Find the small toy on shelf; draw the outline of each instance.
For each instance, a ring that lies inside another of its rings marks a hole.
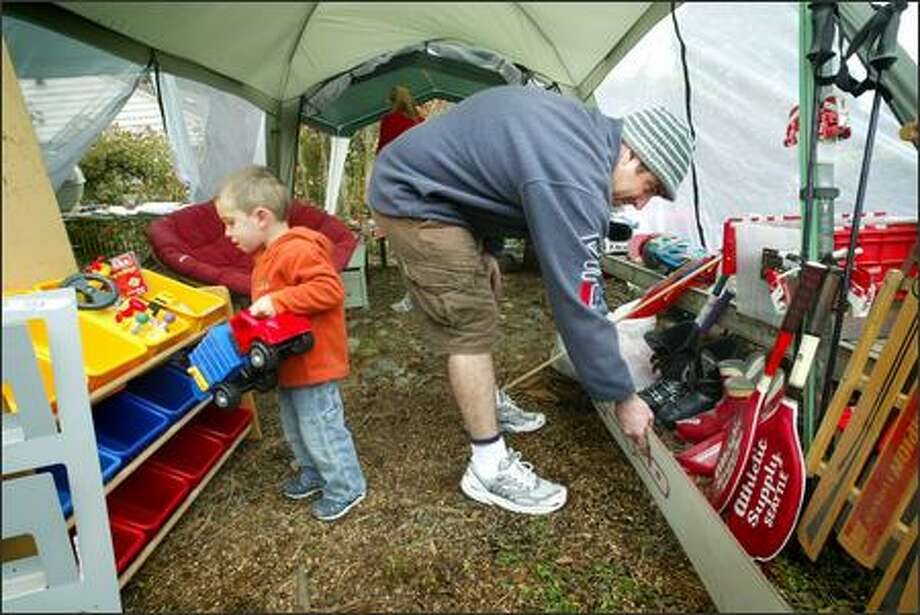
[[[115,315],[115,321],[119,323],[126,319],[129,319],[136,314],[145,312],[148,308],[148,304],[136,297],[131,297],[123,300],[118,306]]]
[[[131,333],[135,335],[139,335],[142,331],[144,327],[150,320],[149,316],[144,312],[137,312],[134,316],[135,323],[131,329]]]
[[[167,291],[159,291],[150,302],[156,304],[164,308],[168,306],[173,307],[174,309],[186,312],[191,312],[193,309],[186,304],[178,301],[173,294]]]
[[[110,277],[115,280],[118,287],[120,295],[124,297],[134,297],[146,293],[149,289],[145,281],[139,264],[133,252],[128,252],[114,257],[109,260],[111,267]]]
[[[78,309],[87,310],[102,310],[114,304],[118,298],[118,290],[111,279],[95,273],[76,273],[66,278],[57,285],[61,288],[73,288],[76,293]]]
[[[103,256],[99,256],[85,268],[85,273],[92,273],[108,277],[110,277],[112,269],[107,259]]]

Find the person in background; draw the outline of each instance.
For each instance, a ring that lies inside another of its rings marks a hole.
[[[376,151],[378,155],[384,147],[410,128],[422,123],[425,119],[420,111],[410,90],[404,86],[395,86],[389,93],[388,100],[391,106],[391,110],[381,118],[378,143]],[[403,298],[390,306],[394,311],[404,313],[412,310],[412,301],[408,289]],[[378,238],[383,242],[384,236],[381,230],[377,227]]]
[[[495,380],[492,357],[498,335],[498,292],[502,281],[496,256],[502,252],[504,237],[528,237],[535,248],[555,320],[582,384],[601,411],[615,416],[625,436],[640,450],[647,450],[647,434],[655,418],[649,406],[639,397],[620,350],[616,330],[609,320],[600,259],[612,207],[631,205],[640,210],[656,195],[672,201],[690,166],[695,143],[686,124],[664,108],[654,107],[614,119],[572,98],[533,87],[503,86],[484,89],[458,104],[451,112],[425,123],[388,146],[377,158],[369,187],[369,201],[377,221],[389,237],[434,351],[446,356],[448,379],[471,441],[471,456],[459,485],[464,494],[476,501],[520,513],[549,514],[565,505],[567,487],[540,477],[519,453],[507,447],[496,423]]]
[[[285,187],[266,167],[250,166],[233,173],[223,182],[215,201],[226,234],[239,249],[254,256],[250,313],[257,318],[266,318],[287,311],[308,316],[312,322],[316,345],[307,353],[286,357],[278,367],[279,401],[284,434],[300,466],[300,472],[283,483],[282,492],[289,499],[303,499],[315,494],[322,494],[311,506],[313,517],[323,521],[331,521],[343,516],[365,497],[367,488],[350,430],[346,425],[338,381],[348,376],[349,368],[344,302],[345,288],[332,260],[333,244],[324,234],[304,227],[289,228],[287,220],[290,201]]]
[[[377,151],[377,155],[387,145],[409,129],[423,122],[425,118],[420,111],[410,90],[403,86],[396,86],[390,92],[388,100],[391,105],[391,110],[381,118]]]

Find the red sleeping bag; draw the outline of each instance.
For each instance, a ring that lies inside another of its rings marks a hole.
[[[251,285],[252,258],[234,246],[224,234],[224,227],[211,200],[186,207],[155,220],[147,228],[147,235],[158,260],[179,274],[205,284],[227,286],[232,292],[249,296]],[[343,270],[349,261],[357,245],[357,238],[343,222],[319,209],[300,201],[294,201],[291,205],[288,221],[291,226],[305,226],[325,234],[334,244],[333,260],[338,270]]]

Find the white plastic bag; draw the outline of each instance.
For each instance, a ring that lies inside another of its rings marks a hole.
[[[644,339],[644,334],[654,329],[657,318],[653,315],[645,318],[625,319],[615,324],[619,342],[619,348],[621,355],[627,366],[636,390],[641,390],[651,385],[655,380],[651,360],[653,352]],[[562,356],[550,365],[558,372],[574,380],[578,380],[574,367],[565,349],[561,335],[557,331],[554,353],[563,352]],[[639,304],[640,298],[621,306],[614,311],[607,314],[607,318],[612,322],[633,310]]]

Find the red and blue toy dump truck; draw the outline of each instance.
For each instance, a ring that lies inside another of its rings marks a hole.
[[[221,408],[230,408],[238,406],[243,393],[253,388],[262,391],[270,390],[277,382],[277,365],[284,357],[309,351],[313,347],[314,339],[310,318],[290,313],[282,313],[270,318],[259,319],[244,310],[231,318],[229,322],[211,328],[195,349],[188,355],[190,366],[187,370],[201,390],[213,392],[215,405]]]

